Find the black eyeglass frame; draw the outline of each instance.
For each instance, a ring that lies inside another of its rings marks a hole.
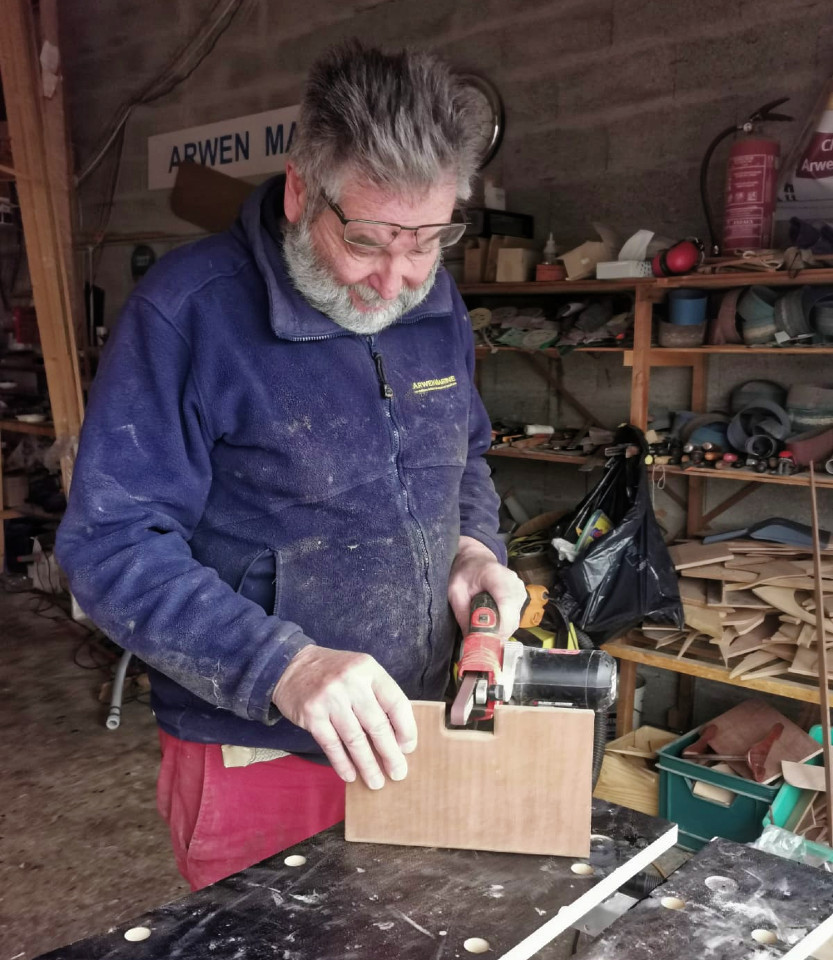
[[[417,249],[421,250],[418,231],[425,229],[448,227],[462,227],[461,233],[457,237],[448,243],[438,245],[441,249],[449,247],[460,241],[464,235],[466,227],[470,225],[469,221],[450,222],[433,224],[425,224],[413,227],[385,221],[380,221],[358,218],[347,218],[341,208],[325,194],[322,193],[323,198],[329,207],[343,225],[343,241],[351,245],[368,249],[384,249],[394,242],[402,231],[409,231],[413,233]],[[347,226],[351,223],[369,224],[390,227],[398,231],[386,244],[367,244],[348,239],[346,235]]]

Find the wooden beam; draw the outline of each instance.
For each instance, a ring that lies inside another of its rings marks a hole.
[[[819,696],[821,719],[823,752],[825,771],[826,800],[828,833],[833,827],[833,754],[831,747],[830,703],[828,685],[828,660],[823,613],[824,609],[824,594],[821,573],[821,554],[818,511],[814,464],[811,460],[809,467],[812,533],[813,537],[813,564],[815,588],[815,599],[817,615],[815,626],[818,654]]]
[[[83,402],[72,313],[70,266],[65,257],[66,242],[61,236],[61,216],[56,212],[48,152],[50,144],[45,133],[44,107],[35,28],[29,0],[4,0],[0,7],[0,66],[8,118],[14,168],[20,175],[18,190],[27,258],[31,279],[55,431],[59,441],[66,441],[62,461],[64,488],[68,490],[83,414]]]
[[[537,356],[533,354],[522,354],[533,369],[546,380],[549,386],[578,412],[582,415],[585,421],[590,422],[606,430],[606,427],[596,416],[580,403],[576,397],[560,383],[559,379],[553,376],[548,369],[542,367],[538,362]]]
[[[632,378],[630,420],[631,424],[644,431],[648,429],[648,414],[650,387],[650,371],[649,354],[651,343],[653,307],[653,292],[637,286],[634,303],[634,349],[631,355],[632,363]]]
[[[692,533],[699,531],[705,530],[710,526],[711,522],[727,510],[743,500],[760,487],[755,484],[750,482],[730,496],[726,498],[717,506],[700,518],[700,525],[694,527]]]

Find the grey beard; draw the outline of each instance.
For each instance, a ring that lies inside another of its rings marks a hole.
[[[308,223],[303,217],[297,224],[284,223],[284,245],[283,250],[288,272],[295,287],[313,307],[347,330],[360,335],[370,335],[380,332],[423,301],[433,286],[440,259],[436,258],[428,278],[418,288],[405,287],[394,300],[385,300],[372,288],[363,284],[342,284],[335,279],[331,269],[315,249]],[[355,291],[364,302],[375,309],[364,311],[355,306],[350,296],[350,291]]]

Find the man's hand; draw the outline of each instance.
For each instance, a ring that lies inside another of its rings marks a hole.
[[[461,535],[458,551],[452,564],[449,581],[448,596],[449,602],[464,635],[469,631],[470,601],[480,591],[488,591],[498,606],[501,636],[506,639],[512,636],[519,626],[521,610],[526,600],[526,587],[515,573],[499,563],[492,551],[478,540]]]
[[[405,779],[408,767],[404,754],[413,752],[417,744],[417,730],[410,703],[392,677],[369,655],[309,645],[293,657],[275,688],[271,699],[283,716],[310,733],[321,747],[337,774],[345,781],[354,782],[357,772],[371,789],[380,789],[385,783],[385,773],[393,780]],[[380,769],[377,754],[385,770]]]

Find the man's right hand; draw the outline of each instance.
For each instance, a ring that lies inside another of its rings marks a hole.
[[[405,779],[408,767],[404,754],[412,752],[417,746],[417,730],[410,702],[392,677],[370,655],[309,645],[293,657],[275,688],[271,699],[281,714],[293,723],[309,732],[321,747],[337,774],[345,781],[352,782],[358,773],[370,788],[379,790],[385,783],[385,774],[393,780]]]

